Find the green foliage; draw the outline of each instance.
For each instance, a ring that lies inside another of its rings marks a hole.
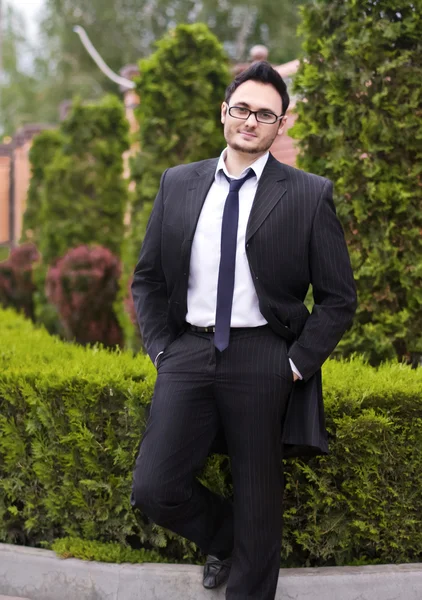
[[[297,104],[298,120],[292,133],[299,139],[300,150],[299,166],[334,180],[339,215],[344,225],[358,288],[359,304],[354,326],[338,347],[338,352],[349,354],[355,351],[364,353],[374,364],[394,356],[409,358],[412,352],[422,352],[422,126],[421,114],[422,94],[422,48],[420,37],[422,13],[413,2],[402,3],[399,8],[392,0],[344,2],[318,0],[302,9],[305,59],[296,77],[296,90],[305,100]]]
[[[119,351],[109,352],[98,346],[90,348],[62,342],[42,329],[34,329],[29,322],[17,317],[10,311],[0,312],[1,349],[0,354],[0,540],[36,544],[43,540],[50,542],[58,537],[69,536],[124,543],[127,535],[137,532],[145,542],[150,528],[147,524],[140,532],[129,504],[132,468],[141,432],[145,425],[145,408],[151,397],[155,371],[147,357]]]
[[[137,89],[141,102],[136,114],[140,124],[140,139],[141,151],[134,164],[133,172],[137,182],[137,198],[133,206],[132,230],[133,250],[129,253],[135,263],[144,231],[159,184],[160,176],[165,169],[175,165],[209,158],[219,154],[224,146],[220,113],[220,108],[229,79],[227,59],[220,43],[204,24],[178,26],[157,43],[157,52],[139,63],[141,75],[137,82]]]
[[[422,505],[420,504],[422,481],[419,465],[422,458],[422,372],[397,363],[386,363],[375,369],[364,365],[361,359],[353,358],[352,362],[327,361],[324,367],[324,392],[328,429],[330,436],[330,455],[305,463],[298,461],[289,462],[286,475],[285,527],[286,533],[283,554],[287,563],[300,566],[414,562],[420,561],[422,554]]]
[[[156,372],[146,357],[125,352],[109,352],[99,347],[85,348],[61,342],[10,311],[0,311],[0,540],[35,545],[68,536],[103,542],[115,542],[127,546],[136,536],[142,548],[155,551],[170,561],[200,561],[200,556],[193,544],[151,524],[139,513],[136,519],[129,504],[132,471],[140,436],[145,426],[145,410],[151,399]],[[397,363],[384,364],[375,370],[355,356],[349,362],[327,361],[324,367],[325,397],[331,454],[308,461],[295,460],[286,462],[285,526],[282,564],[290,566],[410,562],[422,560],[422,372]],[[231,491],[227,458],[216,455],[209,460],[200,480],[216,491],[228,495]],[[56,547],[75,556],[100,557],[100,550],[82,542],[63,542]],[[109,548],[101,556],[122,558],[120,551]]]
[[[51,333],[64,334],[56,309],[47,301],[45,289],[48,268],[70,249],[80,245],[102,245],[119,257],[124,235],[124,219],[128,198],[127,183],[123,178],[123,152],[128,149],[128,126],[122,102],[112,95],[97,103],[82,104],[79,100],[75,101],[70,115],[61,125],[59,130],[45,131],[35,137],[30,153],[32,173],[24,219],[24,239],[35,241],[42,255],[42,263],[34,270],[34,280],[36,284],[35,301],[35,316],[37,321],[43,323]]]
[[[20,242],[31,242],[39,247],[41,238],[43,207],[45,200],[45,187],[46,169],[52,161],[56,152],[60,152],[66,142],[64,135],[59,129],[50,129],[42,132],[34,137],[29,153],[29,157],[31,165],[31,175],[23,218],[22,237]],[[36,321],[44,324],[51,333],[63,333],[59,320],[56,309],[48,303],[45,294],[45,282],[47,266],[40,263],[33,268],[32,277],[34,285],[32,302],[34,306],[34,317]],[[15,310],[19,308],[15,303],[14,305]]]
[[[65,138],[60,130],[53,129],[44,131],[37,135],[33,140],[29,154],[31,166],[31,175],[27,197],[23,223],[23,228],[22,241],[33,241],[37,246],[40,241],[40,214],[42,209],[46,168],[51,163],[56,152],[62,148],[65,142]]]
[[[150,563],[167,562],[159,553],[153,550],[137,549],[132,549],[125,545],[114,542],[103,543],[91,540],[83,540],[79,538],[69,537],[56,539],[50,547],[62,558],[76,558],[84,560],[99,561],[109,563],[142,563],[146,562]]]
[[[61,129],[66,142],[55,152],[51,161],[45,168],[44,192],[41,204],[40,219],[40,242],[39,247],[45,264],[50,264],[70,249],[82,244],[100,244],[119,256],[124,232],[123,220],[127,202],[127,184],[123,177],[123,153],[128,147],[128,126],[122,102],[110,95],[98,103],[84,104],[76,100],[70,115],[62,124]]]

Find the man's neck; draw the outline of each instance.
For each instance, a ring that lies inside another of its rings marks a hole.
[[[267,152],[263,152],[255,154],[245,153],[237,151],[229,147],[227,147],[225,162],[227,170],[232,177],[239,177],[242,172],[248,167],[265,154]]]

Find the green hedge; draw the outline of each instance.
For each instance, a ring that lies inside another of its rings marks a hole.
[[[166,560],[197,561],[202,558],[192,545],[151,524],[140,515],[135,518],[129,503],[131,475],[139,439],[145,424],[145,409],[151,398],[155,376],[154,369],[146,357],[121,351],[111,352],[98,347],[86,348],[62,342],[9,311],[0,311],[0,540],[33,545],[50,544],[59,537],[82,538],[83,542],[72,540],[57,542],[55,546],[62,555],[109,558],[125,556],[125,548],[145,549],[138,556],[139,560],[154,560],[156,550]],[[397,364],[386,364],[374,370],[356,357],[347,362],[328,361],[324,368],[325,396],[332,454],[305,462],[299,460],[286,462],[285,530],[282,564],[289,566],[417,561],[422,559],[422,371]],[[225,457],[213,457],[201,477],[213,488],[230,494],[230,480]],[[116,545],[100,546],[110,542],[119,544],[124,548],[118,551]]]

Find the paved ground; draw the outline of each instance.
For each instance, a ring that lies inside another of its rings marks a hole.
[[[51,551],[0,544],[0,594],[9,594],[8,600],[14,597],[18,600],[224,600],[224,589],[213,591],[206,590],[201,586],[202,568],[198,566],[161,564],[122,565],[80,561],[75,559],[61,560]],[[386,565],[359,567],[328,567],[312,569],[281,569],[276,600],[359,600],[422,600],[422,564],[401,565]]]

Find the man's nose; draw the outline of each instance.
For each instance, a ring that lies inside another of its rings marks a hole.
[[[246,124],[250,127],[256,127],[258,124],[258,122],[255,114],[251,112],[249,116],[246,120]]]

